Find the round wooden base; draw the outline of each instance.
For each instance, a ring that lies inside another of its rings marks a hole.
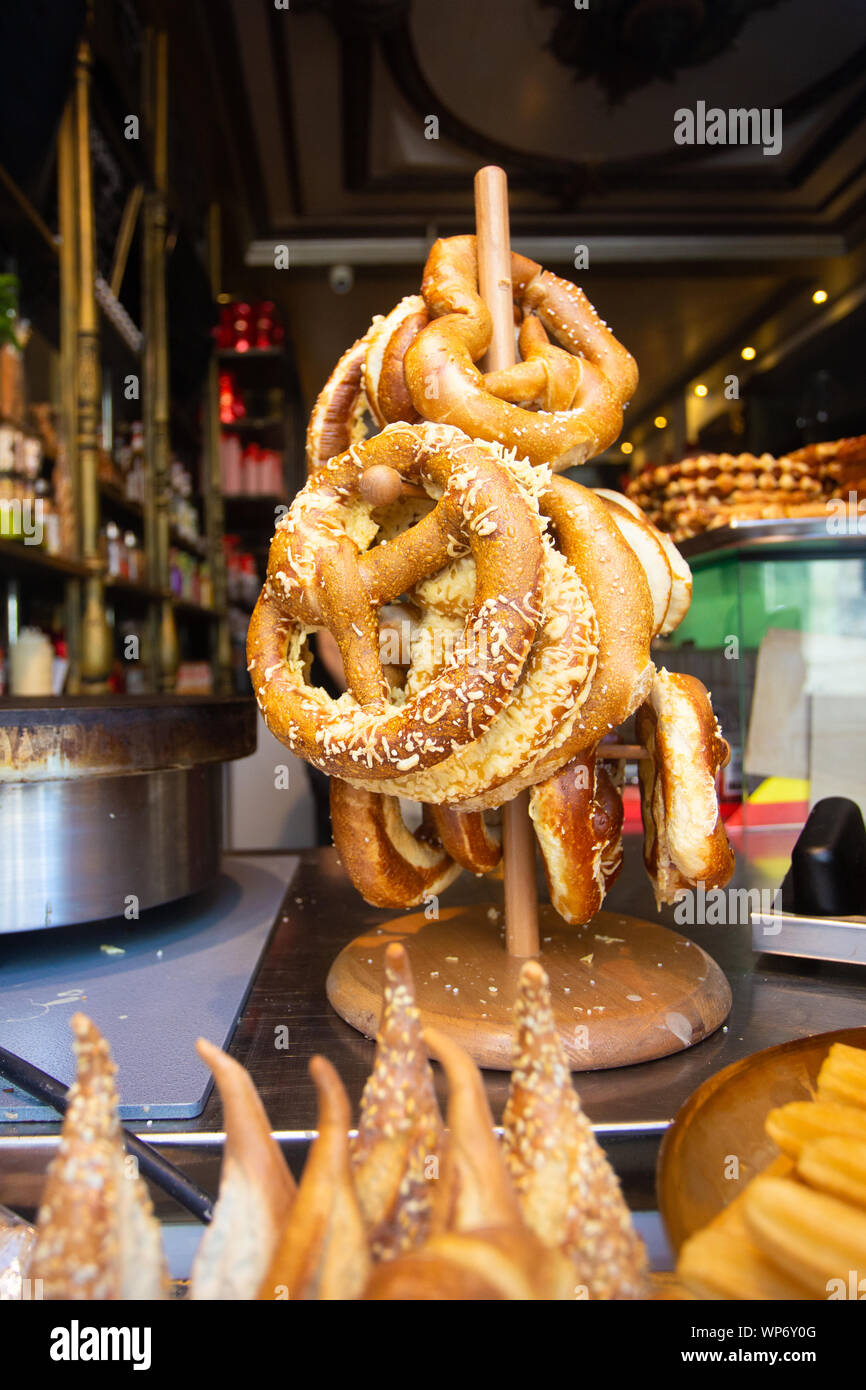
[[[731,990],[720,968],[701,948],[672,930],[628,916],[602,911],[584,928],[568,927],[550,906],[538,908],[542,943],[541,961],[550,979],[555,1016],[571,1068],[577,1071],[616,1067],[661,1057],[691,1047],[722,1025],[731,1007]],[[499,910],[475,906],[443,909],[437,921],[426,921],[423,911],[400,917],[346,945],[331,967],[327,982],[328,999],[342,1018],[369,1037],[376,1034],[382,998],[384,948],[392,941],[402,941],[409,953],[423,1024],[440,1029],[460,1043],[482,1068],[511,1070],[514,1004],[522,961],[506,954]]]

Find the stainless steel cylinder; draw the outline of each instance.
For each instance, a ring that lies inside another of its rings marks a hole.
[[[211,763],[179,768],[151,770],[115,776],[76,777],[62,780],[0,781],[0,933],[25,931],[125,915],[133,921],[142,910],[201,889],[216,876],[219,867],[222,764]]]

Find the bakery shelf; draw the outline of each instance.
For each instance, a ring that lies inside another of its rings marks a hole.
[[[752,519],[732,522],[726,526],[713,529],[677,543],[679,550],[691,565],[716,558],[723,552],[733,553],[748,550],[763,550],[781,546],[817,550],[823,549],[836,553],[840,551],[866,551],[866,520],[861,534],[857,532],[855,518],[850,533],[838,534],[829,530],[826,517],[793,517],[770,519]]]
[[[172,602],[175,612],[182,617],[205,620],[220,618],[222,615],[219,610],[213,607],[202,605],[191,600],[177,598],[173,598]]]
[[[121,596],[126,596],[148,602],[157,601],[162,595],[157,588],[138,581],[133,581],[121,576],[108,576],[105,582],[106,591]]]
[[[107,505],[107,510],[111,510],[117,515],[141,525],[144,518],[144,509],[142,504],[134,499],[128,498],[125,494],[116,484],[103,480],[99,484],[100,497]]]
[[[188,553],[200,560],[207,559],[207,544],[203,537],[196,543],[172,526],[169,533],[171,545]]]
[[[269,416],[257,417],[243,417],[232,422],[221,422],[221,430],[225,433],[262,433],[284,429],[285,423],[283,416],[279,414]]]
[[[49,576],[54,575],[60,578],[83,578],[87,571],[83,562],[72,558],[50,554],[41,547],[25,544],[21,541],[2,538],[0,542],[0,573],[13,577],[24,572],[32,574],[40,572]]]

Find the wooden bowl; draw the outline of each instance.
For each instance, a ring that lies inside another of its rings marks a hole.
[[[778,1148],[763,1130],[767,1112],[788,1102],[813,1099],[819,1069],[834,1041],[866,1049],[866,1027],[840,1030],[797,1039],[761,1051],[720,1071],[701,1085],[681,1108],[660,1149],[657,1172],[657,1200],[672,1249],[676,1254],[687,1238],[710,1221],[743,1190],[747,1182],[778,1156]],[[739,1181],[728,1177],[734,1156],[739,1162]]]

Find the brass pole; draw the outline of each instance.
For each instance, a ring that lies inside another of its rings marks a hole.
[[[101,406],[98,313],[95,297],[95,238],[90,151],[89,93],[91,72],[91,52],[85,40],[78,47],[75,93],[75,164],[78,216],[77,265],[78,269],[76,407],[78,471],[80,486],[82,555],[87,569],[82,630],[81,680],[86,691],[104,691],[113,660],[113,640],[106,616],[104,582],[104,563],[99,554],[98,436]]]
[[[169,560],[169,473],[170,433],[168,338],[165,274],[167,223],[167,41],[165,33],[148,33],[149,56],[144,70],[150,79],[148,97],[153,154],[154,186],[144,200],[143,331],[144,340],[143,391],[146,407],[144,413],[144,439],[148,478],[148,492],[146,521],[148,549],[154,584],[161,591],[158,666],[160,689],[170,692],[174,688],[179,660],[179,648],[170,585]]]
[[[109,284],[112,292],[119,299],[128,259],[143,196],[143,184],[136,184],[131,191],[125,204],[114,252]]]
[[[72,95],[67,102],[60,123],[57,148],[60,310],[60,437],[70,478],[75,519],[75,554],[81,555],[81,494],[77,445],[77,363],[78,293],[75,167],[75,118],[74,99]],[[80,581],[69,580],[66,592],[66,619],[70,664],[66,686],[67,693],[75,694],[80,692],[82,596]]]
[[[224,503],[221,489],[219,399],[219,380],[218,365],[214,351],[209,362],[206,402],[206,451],[203,478],[207,540],[212,579],[214,609],[217,614],[214,650],[215,686],[217,694],[228,694],[232,686],[232,657],[227,614],[227,583],[225,553],[223,545],[224,523]],[[211,294],[215,300],[221,289],[221,227],[219,205],[213,201],[209,206],[208,225],[208,251]]]
[[[58,136],[58,213],[59,237],[61,408],[63,441],[67,452],[74,489],[78,554],[81,550],[80,482],[76,444],[77,434],[77,356],[78,300],[75,167],[75,121],[74,98],[70,97],[62,115]]]

